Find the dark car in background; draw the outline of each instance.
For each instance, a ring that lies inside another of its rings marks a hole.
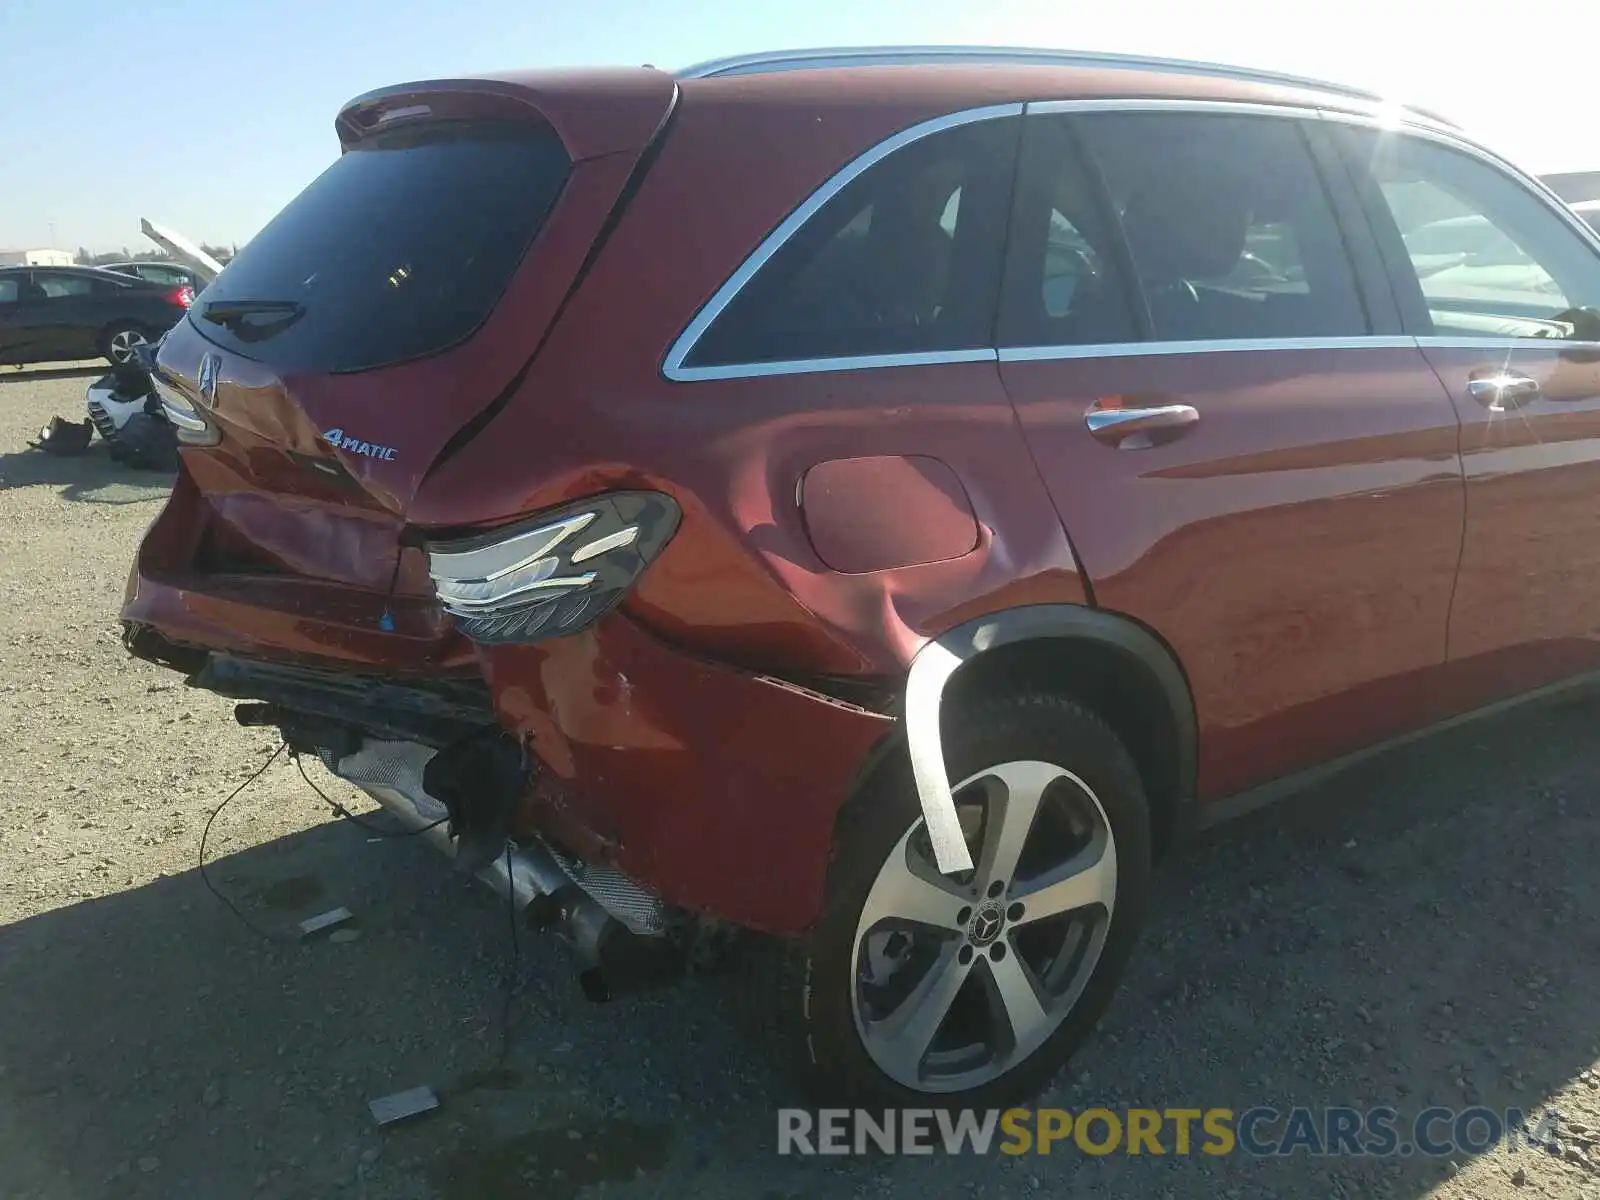
[[[130,361],[139,346],[157,339],[183,315],[195,296],[192,285],[151,282],[96,268],[0,267],[0,364],[13,365],[66,361],[104,357],[117,364]]]
[[[131,261],[118,263],[101,264],[99,268],[149,282],[171,286],[188,286],[197,294],[207,283],[196,271],[177,263],[157,261]]]

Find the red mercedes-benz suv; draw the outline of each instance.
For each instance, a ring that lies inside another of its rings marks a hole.
[[[239,254],[158,349],[157,387],[185,445],[175,490],[141,547],[122,611],[130,652],[180,670],[370,794],[571,942],[591,995],[673,974],[745,929],[785,939],[779,990],[812,1080],[830,1093],[897,1102],[990,1105],[1039,1091],[1091,1028],[1130,953],[1156,862],[1177,834],[1388,741],[1600,666],[1600,241],[1548,192],[1439,118],[1332,85],[1225,67],[1045,51],[901,49],[762,55],[669,74],[651,68],[530,73],[407,84],[358,97],[337,116],[342,155]]]

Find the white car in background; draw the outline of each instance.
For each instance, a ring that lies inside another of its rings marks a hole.
[[[1600,233],[1600,199],[1576,202],[1570,206],[1589,225]]]

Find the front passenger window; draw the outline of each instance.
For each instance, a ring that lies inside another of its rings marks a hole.
[[[1392,227],[1378,231],[1411,265],[1432,335],[1454,337],[1600,339],[1600,256],[1552,208],[1508,174],[1465,152],[1420,138],[1394,134],[1375,135],[1350,130],[1342,136],[1359,152],[1381,206],[1376,218],[1392,220]]]

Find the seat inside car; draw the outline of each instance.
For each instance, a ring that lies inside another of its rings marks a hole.
[[[1200,340],[1240,335],[1245,329],[1260,337],[1272,336],[1265,303],[1203,284],[1226,278],[1240,262],[1253,217],[1251,200],[1240,181],[1220,178],[1214,169],[1209,178],[1189,187],[1176,187],[1166,178],[1144,180],[1128,201],[1121,220],[1149,306],[1156,340]]]
[[[1209,145],[1155,157],[1124,156],[1107,171],[1133,262],[1144,290],[1157,341],[1277,339],[1366,332],[1348,263],[1338,239],[1327,237],[1326,198],[1313,174],[1253,174],[1248,142],[1229,129],[1206,135]]]

